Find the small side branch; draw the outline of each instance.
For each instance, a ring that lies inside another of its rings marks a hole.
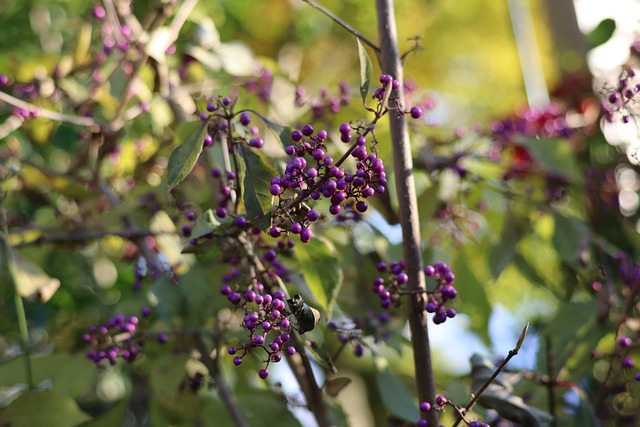
[[[467,405],[457,419],[453,426],[454,427],[458,426],[462,420],[462,416],[470,411],[486,390],[502,371],[511,359],[517,355],[526,336],[529,326],[528,322],[524,327],[521,333],[514,349],[510,350],[507,356],[503,361],[496,369],[491,376],[474,395],[472,399]]]
[[[380,53],[380,48],[359,32],[339,17],[329,10],[324,7],[325,6],[320,5],[313,0],[302,0],[307,4],[323,13],[356,37],[361,41],[370,47],[378,54]]]

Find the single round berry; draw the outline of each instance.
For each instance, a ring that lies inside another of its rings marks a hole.
[[[251,119],[249,112],[245,111],[242,111],[240,115],[240,121],[242,125],[246,126],[250,123]]]
[[[431,407],[430,403],[425,401],[420,403],[419,406],[420,411],[424,412],[428,412],[431,408]]]
[[[350,124],[346,123],[342,123],[339,127],[339,132],[342,134],[347,134],[351,131],[351,127]]]
[[[210,147],[212,144],[213,146],[213,139],[211,135],[207,134],[206,136],[205,134],[203,145],[205,147]]]
[[[312,231],[308,228],[304,228],[300,233],[300,238],[301,242],[306,243],[310,241],[312,237]]]
[[[164,344],[166,343],[168,339],[166,334],[159,334],[157,338],[158,342],[162,344]]]
[[[410,113],[410,114],[413,119],[418,119],[422,117],[423,113],[422,109],[419,107],[415,106],[411,108]]]
[[[298,222],[293,222],[290,228],[290,231],[294,234],[299,234],[302,230],[303,229],[302,225]]]
[[[314,131],[313,127],[309,124],[307,124],[303,126],[302,130],[302,134],[306,136],[310,136],[313,135]]]
[[[392,76],[388,75],[381,75],[379,79],[380,83],[381,83],[386,86],[388,84],[393,80]]]
[[[227,351],[229,355],[233,355],[236,354],[237,350],[235,347],[231,346],[232,347],[229,347]]]
[[[233,362],[233,363],[235,366],[239,366],[242,362],[242,358],[240,357],[234,357]]]
[[[428,425],[428,421],[425,419],[421,419],[416,423],[416,427],[427,427]]]
[[[436,405],[440,406],[444,406],[448,401],[446,397],[442,395],[438,395],[436,398]]]
[[[216,216],[223,218],[227,216],[227,212],[226,208],[220,207],[221,208],[217,208],[215,214],[216,212]]]

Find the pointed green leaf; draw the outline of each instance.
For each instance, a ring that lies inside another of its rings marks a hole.
[[[360,93],[364,103],[366,104],[366,101],[369,89],[372,73],[372,62],[360,40],[356,38],[358,46],[358,51],[360,63],[360,77],[361,81],[360,88]]]
[[[601,21],[596,28],[586,35],[587,43],[590,49],[592,49],[605,43],[611,38],[616,29],[616,21],[610,18],[608,18]]]
[[[221,218],[216,217],[210,208],[199,216],[194,227],[190,239],[196,239],[210,233],[217,235],[223,234],[233,223],[233,218],[229,217]]]
[[[402,419],[413,423],[417,422],[420,417],[418,408],[412,395],[407,388],[393,372],[387,368],[375,371],[375,378],[379,393],[386,408],[393,414]]]
[[[198,127],[195,132],[192,133],[190,137],[176,148],[171,155],[168,162],[167,173],[167,178],[168,190],[170,191],[174,188],[188,176],[194,167],[202,150],[203,144],[203,140],[206,130],[206,124],[202,123]]]
[[[329,317],[343,280],[343,275],[335,248],[331,242],[321,237],[314,237],[311,241],[305,244],[296,245],[294,251],[299,262],[299,266],[307,286],[312,295],[310,296],[316,303],[321,310]]]
[[[271,181],[272,177],[277,175],[276,169],[265,155],[260,152],[256,153],[249,148],[243,145],[238,145],[238,151],[243,161],[244,167],[244,176],[242,192],[244,202],[248,218],[252,224],[265,231],[270,225],[271,221],[271,210],[273,198],[270,192]]]
[[[61,393],[54,389],[49,390],[25,392],[21,395],[6,408],[0,411],[0,418],[4,425],[15,427],[39,427],[43,426],[54,427],[74,427],[81,423],[90,419],[89,415],[81,411],[75,401],[71,398]]]
[[[290,145],[296,145],[294,141],[291,139],[291,135],[292,129],[286,126],[282,125],[276,123],[271,121],[254,110],[249,110],[254,114],[259,117],[280,143],[282,145],[283,149]]]

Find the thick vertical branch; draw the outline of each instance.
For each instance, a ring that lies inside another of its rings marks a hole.
[[[425,279],[422,271],[421,250],[418,211],[414,178],[412,174],[413,168],[408,131],[405,116],[392,113],[389,114],[392,143],[395,179],[399,201],[399,214],[403,235],[403,250],[407,273],[409,277],[408,314],[412,339],[417,390],[420,401],[435,402],[435,387],[427,325],[427,320],[422,292],[425,288]],[[389,74],[402,83],[403,73],[397,41],[393,0],[376,0],[378,24],[381,69],[385,74]],[[438,425],[438,416],[436,411],[430,411],[424,414],[430,425]],[[402,90],[397,90],[400,103],[404,106],[404,96]]]

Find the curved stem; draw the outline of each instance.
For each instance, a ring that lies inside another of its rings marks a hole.
[[[366,44],[373,49],[376,53],[380,53],[380,48],[351,26],[332,12],[327,9],[323,6],[319,4],[312,0],[302,0],[308,4],[312,7],[318,10],[333,20],[338,24],[358,38],[361,41]]]
[[[415,375],[419,401],[435,402],[435,382],[428,334],[427,319],[422,291],[426,289],[424,276],[422,270],[422,259],[419,220],[414,178],[412,174],[413,167],[407,123],[404,115],[389,114],[395,178],[398,197],[399,215],[403,237],[403,250],[407,273],[409,277],[408,288],[414,294],[408,295],[408,316],[413,348]],[[380,59],[382,72],[391,75],[402,84],[403,78],[403,71],[400,54],[398,49],[393,0],[376,0],[380,46]],[[438,425],[438,411],[428,411],[422,415],[430,425]],[[397,94],[400,105],[404,105],[404,94],[400,89]]]

